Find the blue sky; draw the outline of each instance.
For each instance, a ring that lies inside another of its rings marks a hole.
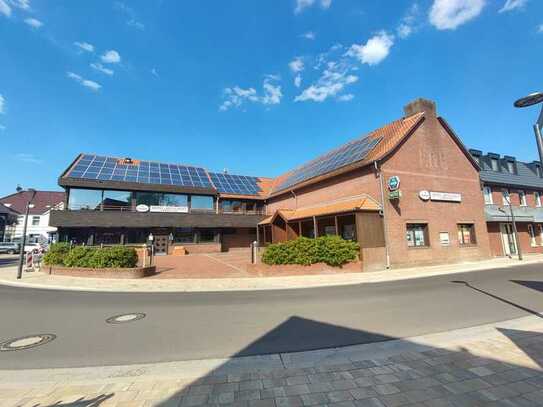
[[[0,196],[13,192],[17,184],[42,189],[58,189],[57,178],[79,152],[200,165],[209,169],[247,175],[275,176],[342,143],[402,116],[404,103],[420,96],[436,100],[439,110],[468,146],[532,160],[537,156],[531,125],[537,117],[538,109],[515,110],[511,105],[516,98],[542,88],[543,2],[536,0],[353,0],[111,1],[0,0]]]

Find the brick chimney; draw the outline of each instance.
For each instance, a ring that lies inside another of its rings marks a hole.
[[[437,113],[436,112],[436,102],[427,99],[419,98],[409,103],[404,107],[404,111],[406,116],[410,116],[420,112],[424,112],[427,116],[436,117]]]

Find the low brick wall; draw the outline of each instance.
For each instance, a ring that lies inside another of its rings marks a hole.
[[[129,268],[86,268],[55,266],[46,266],[45,271],[49,274],[76,277],[101,278],[114,279],[135,279],[142,278],[156,274],[156,266]]]

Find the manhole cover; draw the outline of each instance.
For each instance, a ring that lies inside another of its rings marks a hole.
[[[115,316],[109,317],[111,318],[106,319],[106,322],[112,324],[119,324],[132,322],[145,318],[146,315],[143,313],[130,313],[128,314],[123,314]]]
[[[0,351],[12,351],[23,350],[32,348],[43,345],[54,340],[57,336],[53,334],[40,334],[38,335],[31,335],[23,337],[8,340],[0,343]]]

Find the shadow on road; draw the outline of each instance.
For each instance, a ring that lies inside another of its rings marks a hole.
[[[509,280],[512,282],[523,286],[540,292],[543,292],[543,282],[539,281],[535,281],[515,280]]]
[[[115,395],[111,393],[87,399],[82,397],[77,400],[70,402],[65,402],[59,401],[52,404],[45,405],[37,404],[33,404],[32,407],[97,407],[105,401],[109,399]]]

